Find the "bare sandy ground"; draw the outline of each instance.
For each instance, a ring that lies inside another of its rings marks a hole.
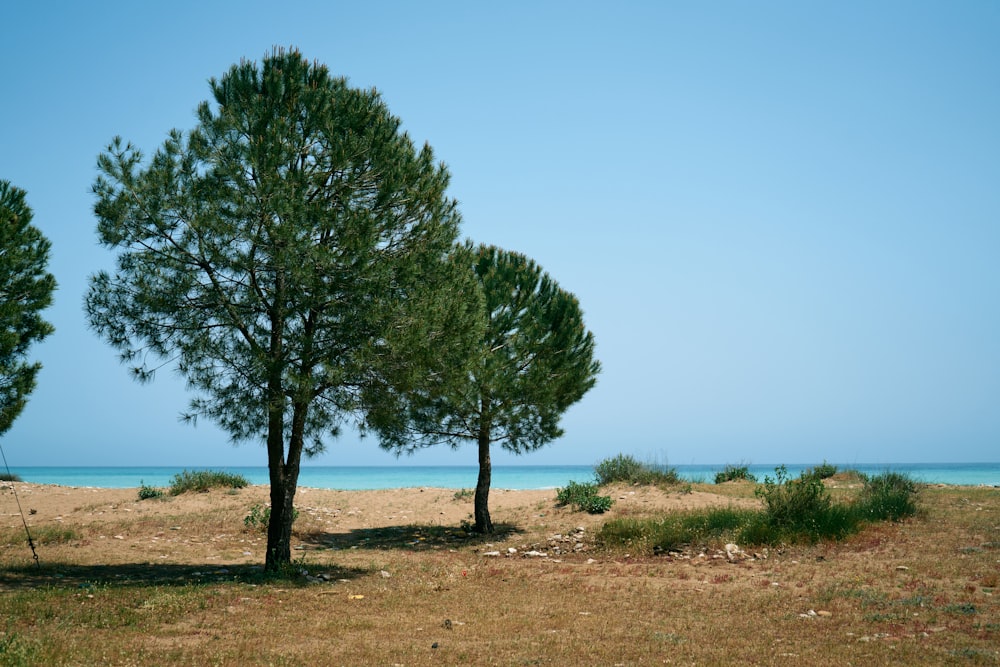
[[[38,539],[39,558],[79,563],[243,564],[262,563],[266,540],[263,531],[246,526],[246,519],[253,509],[268,507],[268,486],[254,486],[238,490],[222,490],[138,500],[138,489],[83,488],[23,483],[0,483],[0,547],[8,559],[15,555],[15,543],[23,538],[22,516]],[[444,541],[447,536],[459,534],[462,523],[472,520],[472,498],[449,489],[423,488],[359,491],[346,491],[300,488],[296,497],[297,517],[292,546],[299,550],[325,547],[344,548],[398,531],[403,539]],[[614,516],[722,505],[754,503],[705,492],[670,492],[650,487],[616,487],[604,490],[616,501],[609,514],[591,515],[556,506],[556,490],[491,490],[490,513],[499,530],[523,534],[528,542],[532,536],[591,528]]]

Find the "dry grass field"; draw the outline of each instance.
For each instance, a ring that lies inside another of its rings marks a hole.
[[[137,490],[81,489],[18,483],[16,489],[37,547],[38,565],[33,561],[9,484],[0,490],[0,665],[710,665],[728,663],[772,665],[991,665],[1000,663],[1000,489],[925,486],[919,493],[920,515],[904,522],[877,524],[843,542],[764,549],[755,546],[727,557],[722,545],[659,557],[596,544],[595,531],[610,517],[652,515],[714,505],[754,505],[753,484],[700,485],[671,492],[651,487],[614,487],[615,504],[609,514],[591,516],[555,506],[555,491],[494,491],[490,504],[501,533],[488,540],[468,536],[460,525],[471,513],[471,498],[442,489],[348,492],[301,489],[297,499],[295,571],[282,580],[262,576],[264,534],[244,521],[254,507],[266,504],[266,486],[138,501]]]

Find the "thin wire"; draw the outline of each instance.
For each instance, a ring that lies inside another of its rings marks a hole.
[[[13,493],[22,521],[26,534],[29,547],[31,550],[36,567],[40,567],[40,563],[30,531],[14,485],[14,477],[11,473],[1,444],[0,444],[0,458],[2,458],[4,466],[10,481],[10,487]]]

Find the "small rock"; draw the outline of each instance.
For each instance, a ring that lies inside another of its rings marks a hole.
[[[824,610],[816,611],[816,615],[820,617],[826,617],[824,618],[832,617],[832,612]]]
[[[523,553],[523,557],[547,557],[547,553],[534,550]]]
[[[902,565],[895,567],[896,571],[904,572],[909,570],[908,566],[903,566]]]
[[[383,570],[380,571],[380,576],[383,578],[390,578],[391,574],[387,571]]]
[[[500,556],[500,552],[498,551],[486,551],[488,552],[483,552],[482,555],[488,557],[496,557]]]
[[[507,553],[512,555],[517,553],[518,550],[517,549],[513,547],[509,547],[507,550]]]

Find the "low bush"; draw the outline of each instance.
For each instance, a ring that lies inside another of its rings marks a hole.
[[[140,482],[140,486],[138,492],[138,499],[141,500],[160,498],[164,496],[163,490],[158,488],[146,485],[142,482]]]
[[[918,490],[917,483],[903,473],[887,472],[871,477],[866,480],[856,506],[859,513],[865,520],[871,521],[886,520],[895,521],[915,515],[917,511],[916,499]]]
[[[727,464],[722,471],[716,473],[714,480],[715,484],[721,484],[730,481],[742,481],[757,482],[756,478],[749,470],[748,466],[743,464],[737,465]]]
[[[766,475],[763,485],[755,491],[755,495],[763,501],[767,522],[779,532],[786,532],[790,534],[802,534],[819,537],[819,527],[826,523],[824,516],[831,506],[832,500],[826,488],[818,478],[804,474],[797,479],[789,479],[786,466],[780,466],[774,470],[776,474],[774,479]]]
[[[271,510],[270,506],[261,504],[255,504],[249,509],[249,513],[244,519],[244,524],[246,528],[254,530],[266,531],[270,520]],[[293,507],[292,514],[292,519],[293,523],[298,519],[299,513],[297,509]]]
[[[824,461],[823,463],[807,470],[803,472],[803,477],[813,477],[819,480],[827,479],[833,477],[838,471],[837,466]]]
[[[22,480],[18,475],[11,473],[3,472],[5,473],[0,473],[0,481],[5,482],[21,482]]]
[[[885,520],[897,520],[916,514],[917,484],[905,475],[889,473],[867,479],[864,487],[853,501],[834,503],[820,477],[807,470],[798,479],[789,478],[786,467],[781,466],[775,469],[775,478],[767,477],[755,493],[763,502],[763,509],[716,508],[675,514],[662,518],[636,519],[619,519],[606,523],[598,533],[598,539],[607,544],[649,549],[654,552],[677,550],[687,547],[718,545],[731,541],[743,545],[773,545],[827,539],[840,540],[858,531],[867,523]]]
[[[585,511],[592,514],[603,513],[610,509],[613,502],[609,496],[600,496],[598,492],[599,488],[596,483],[579,483],[571,480],[566,486],[557,490],[557,504],[561,506],[572,505],[579,511]]]
[[[171,495],[179,495],[186,492],[206,492],[213,488],[229,488],[234,489],[243,488],[249,485],[248,480],[241,475],[217,471],[189,471],[185,470],[175,475],[172,479],[169,491]]]
[[[680,483],[681,479],[675,468],[656,464],[642,463],[629,455],[620,454],[616,456],[599,462],[595,467],[595,474],[598,485],[604,485],[616,482],[632,484],[651,485],[674,485]]]

